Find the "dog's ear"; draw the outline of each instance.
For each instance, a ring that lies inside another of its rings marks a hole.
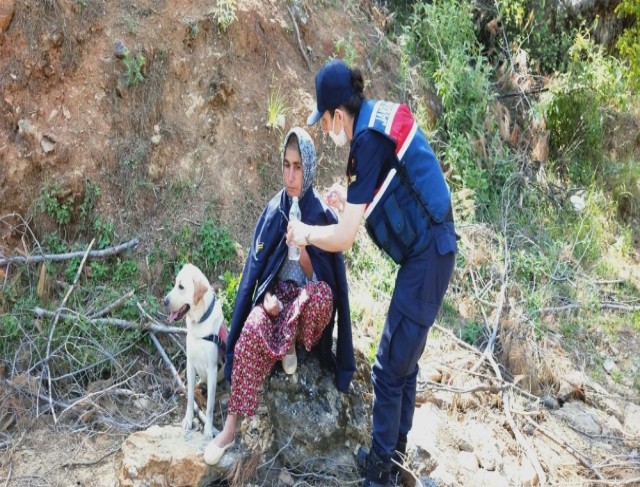
[[[199,302],[204,296],[208,289],[206,285],[200,280],[195,280],[194,283],[194,305],[197,305]]]

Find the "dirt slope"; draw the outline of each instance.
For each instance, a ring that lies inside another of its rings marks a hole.
[[[369,39],[379,39],[379,29],[361,11],[353,12],[317,7],[313,1],[290,8],[285,1],[240,1],[236,13],[237,18],[224,33],[215,20],[216,3],[147,1],[85,2],[62,0],[52,2],[16,1],[13,20],[1,39],[0,76],[2,91],[0,127],[0,215],[16,212],[26,218],[34,212],[34,202],[50,184],[59,183],[63,197],[71,196],[76,206],[80,205],[89,179],[102,189],[99,212],[116,221],[122,240],[144,231],[170,225],[186,215],[193,220],[201,220],[205,211],[213,207],[221,219],[237,230],[253,219],[267,195],[278,182],[274,165],[284,131],[265,127],[269,94],[279,93],[288,108],[283,129],[303,123],[313,102],[313,77],[317,68],[336,52],[336,42],[354,33],[354,48],[371,63],[372,92],[387,92],[386,76],[395,59]],[[143,82],[129,87],[125,61],[115,56],[124,45],[132,59],[144,55]],[[324,158],[319,178],[326,182],[342,171]],[[1,226],[0,236],[8,250],[18,242],[8,225]],[[180,187],[191,188],[188,205],[178,197]],[[317,136],[320,153],[331,154],[321,139]],[[297,31],[310,63],[305,62],[298,40]],[[41,224],[37,229],[39,237],[47,231]],[[298,31],[291,20],[294,14]]]

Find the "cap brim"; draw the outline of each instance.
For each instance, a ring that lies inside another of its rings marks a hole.
[[[307,125],[312,126],[316,124],[322,117],[323,113],[321,111],[320,113],[317,109],[308,117],[307,121]]]

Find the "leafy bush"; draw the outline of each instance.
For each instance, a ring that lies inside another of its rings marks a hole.
[[[529,64],[534,66],[535,71],[546,74],[556,71],[564,71],[567,66],[567,54],[572,42],[576,29],[570,26],[567,16],[567,9],[558,3],[545,0],[507,0],[500,2],[496,2],[499,12],[499,17],[503,25],[504,33],[510,44],[508,48],[512,51],[522,50],[526,51],[529,57]]]
[[[60,187],[59,183],[55,182],[51,184],[46,184],[41,194],[36,203],[36,209],[42,213],[46,214],[55,220],[58,225],[63,226],[70,223],[73,213],[74,200],[72,195],[65,195]]]
[[[129,51],[126,51],[122,60],[125,67],[125,76],[128,86],[134,86],[144,81],[144,77],[142,73],[142,69],[146,63],[145,58],[141,53],[134,57]]]
[[[224,262],[232,261],[236,255],[236,245],[227,228],[216,227],[211,220],[205,220],[197,232],[198,239],[196,248],[193,253],[194,263],[202,265],[203,270],[215,270],[218,265]]]
[[[567,73],[559,75],[550,87],[550,91],[542,97],[540,103],[534,110],[538,110],[544,115],[550,135],[550,156],[552,166],[561,177],[567,177],[573,182],[579,185],[590,185],[593,181],[599,166],[602,162],[605,121],[608,109],[623,107],[626,101],[622,72],[623,68],[619,61],[605,54],[602,48],[596,45],[587,37],[581,34],[577,36],[569,52],[570,62]]]
[[[617,48],[619,49],[621,57],[626,60],[629,67],[626,73],[629,85],[636,92],[640,91],[640,3],[636,0],[622,0],[615,9],[616,13],[621,17],[629,16],[633,19],[631,26],[624,30],[617,42]]]
[[[235,13],[236,9],[235,0],[217,0],[216,5],[213,10],[212,14],[215,21],[222,31],[226,31],[226,30],[237,18]]]
[[[448,1],[438,0],[433,3],[419,2],[414,5],[414,12],[405,30],[403,43],[410,56],[417,57],[423,77],[431,82],[441,100],[444,111],[437,123],[438,136],[433,145],[444,163],[453,169],[450,178],[454,190],[466,189],[473,192],[481,207],[490,207],[497,194],[494,188],[501,186],[512,171],[514,159],[490,131],[498,132],[486,122],[489,106],[493,99],[491,84],[492,70],[475,35],[471,4],[458,0]]]
[[[219,277],[223,283],[223,288],[218,293],[220,299],[222,299],[223,313],[227,324],[230,323],[236,299],[238,288],[242,275],[240,274],[235,274],[229,271],[225,271],[223,275]]]

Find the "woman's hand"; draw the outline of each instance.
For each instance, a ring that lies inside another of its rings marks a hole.
[[[346,203],[346,190],[344,186],[338,183],[334,183],[324,195],[325,203],[341,212],[343,211]]]
[[[272,317],[276,317],[281,310],[282,310],[283,306],[282,304],[275,294],[271,294],[268,290],[265,294],[263,301],[263,307],[268,315]]]

